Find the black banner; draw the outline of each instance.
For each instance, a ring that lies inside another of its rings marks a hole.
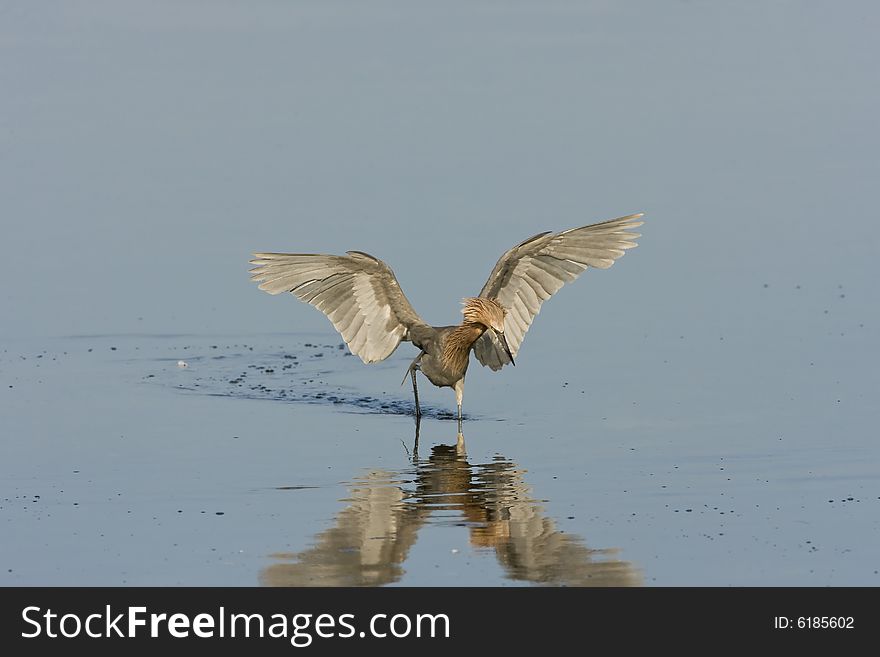
[[[0,624],[4,654],[22,654],[26,650],[86,649],[92,655],[110,654],[136,647],[159,648],[166,654],[192,654],[192,650],[215,650],[227,643],[263,654],[335,654],[351,650],[380,650],[388,654],[437,654],[451,650],[583,650],[632,646],[705,649],[805,646],[853,647],[876,635],[877,605],[872,603],[875,589],[757,588],[656,588],[634,589],[553,588],[387,588],[381,589],[151,588],[0,588]]]

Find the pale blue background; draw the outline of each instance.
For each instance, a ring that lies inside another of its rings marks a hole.
[[[183,350],[254,341],[265,355],[315,336],[336,343],[329,323],[314,309],[257,291],[246,274],[251,251],[369,252],[388,261],[417,310],[432,324],[457,322],[459,298],[478,292],[498,255],[527,236],[641,211],[647,213],[640,246],[608,271],[590,272],[543,307],[513,368],[496,375],[474,365],[466,392],[468,446],[475,464],[500,453],[520,464],[551,518],[597,547],[618,547],[651,584],[879,584],[880,450],[877,445],[878,235],[880,12],[873,2],[229,2],[1,1],[0,6],[0,368],[1,498],[0,583],[254,583],[268,552],[303,549],[340,509],[348,481],[383,458],[407,466],[399,441],[412,433],[407,417],[343,415],[331,407],[201,397],[136,385],[149,373],[170,371]],[[72,469],[89,469],[102,500],[131,485],[132,508],[177,510],[184,481],[197,482],[191,495],[228,511],[216,545],[235,553],[247,535],[254,560],[232,570],[191,556],[210,551],[204,529],[149,529],[166,546],[138,556],[110,541],[115,561],[96,559],[97,535],[118,532],[118,545],[146,545],[124,517],[95,506],[91,525],[64,505],[48,518],[15,501],[37,490],[78,490]],[[478,553],[465,583],[432,566],[449,555],[452,529],[431,528],[405,566],[404,584],[499,583],[501,575]],[[308,478],[331,462],[335,473],[279,527],[268,513],[262,525],[246,512],[254,491]],[[385,367],[355,369],[341,378],[365,394],[407,395],[397,384],[412,353],[406,344]],[[731,499],[737,520],[710,514],[685,520],[683,508],[722,507]],[[35,370],[33,357],[44,350],[59,357],[56,370]],[[226,434],[251,436],[246,452],[224,450]],[[424,390],[430,404],[453,407],[451,392]],[[454,426],[438,423],[430,439],[454,442]],[[173,449],[211,460],[193,479],[194,464]],[[64,575],[46,568],[65,559]]]

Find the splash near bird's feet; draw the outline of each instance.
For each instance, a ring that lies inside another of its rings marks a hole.
[[[147,384],[166,386],[191,394],[334,406],[345,412],[416,416],[416,405],[413,400],[396,394],[364,395],[362,390],[375,388],[376,370],[368,370],[353,359],[344,345],[307,341],[296,344],[285,337],[283,346],[276,337],[268,345],[265,340],[244,340],[218,344],[215,339],[204,345],[184,343],[170,348],[171,356],[151,359],[154,367],[147,369],[142,381]],[[458,417],[453,409],[426,405],[420,400],[418,416],[424,419],[453,420]],[[177,364],[184,355],[188,368],[180,368]],[[387,363],[385,369],[396,367],[394,363]]]

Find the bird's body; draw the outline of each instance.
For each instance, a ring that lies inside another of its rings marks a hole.
[[[460,379],[464,378],[469,363],[470,349],[483,330],[476,327],[463,330],[458,326],[446,326],[442,327],[432,327],[432,333],[416,345],[423,351],[417,358],[418,369],[437,387],[453,387]],[[443,354],[452,351],[454,355],[444,359]]]
[[[541,233],[508,250],[498,261],[478,297],[465,298],[461,325],[434,327],[424,322],[404,295],[393,272],[383,261],[362,252],[350,251],[345,255],[256,253],[251,278],[270,294],[289,292],[319,309],[329,318],[352,351],[366,363],[384,360],[405,340],[421,350],[406,371],[413,381],[416,415],[420,415],[415,371],[421,371],[435,386],[455,389],[460,423],[464,381],[472,350],[481,363],[496,371],[514,360],[525,334],[544,301],[589,267],[607,268],[629,248],[635,247],[638,234],[627,230],[642,225],[637,214],[557,233]]]

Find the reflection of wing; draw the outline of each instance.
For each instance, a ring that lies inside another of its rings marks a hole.
[[[494,299],[507,311],[504,333],[512,354],[516,356],[526,333],[544,301],[554,294],[566,283],[574,280],[589,267],[607,269],[628,249],[636,246],[635,239],[641,235],[628,231],[641,225],[641,213],[557,233],[541,233],[510,249],[497,262],[479,296]],[[493,331],[486,331],[474,345],[475,354],[481,363],[496,370],[511,362]]]
[[[531,492],[515,464],[500,457],[487,464],[471,466],[462,456],[463,450],[437,444],[428,462],[419,465],[416,502],[434,509],[448,511],[459,510],[469,523],[471,543],[476,547],[494,549],[497,557],[511,579],[522,580],[543,584],[585,586],[632,586],[641,584],[640,575],[631,563],[608,558],[614,550],[596,550],[586,547],[580,538],[557,530],[552,519],[546,516],[541,505],[531,497]]]
[[[596,550],[585,546],[580,538],[557,530],[552,519],[546,517],[540,504],[530,497],[531,491],[522,478],[522,471],[516,469],[512,463],[497,459],[492,463],[476,467],[475,486],[492,492],[485,497],[486,523],[472,528],[471,540],[475,545],[494,548],[498,559],[511,579],[529,581],[541,584],[576,586],[637,586],[641,584],[641,576],[631,563],[611,558],[616,550]]]
[[[401,566],[415,540],[421,521],[410,512],[417,510],[404,502],[404,494],[388,472],[371,471],[355,483],[351,491],[350,504],[336,516],[336,525],[320,534],[312,548],[297,554],[273,555],[286,561],[295,559],[296,563],[278,563],[268,567],[261,573],[260,580],[264,586],[375,586],[398,581],[404,572]]]
[[[551,519],[534,513],[535,508],[521,505],[515,505],[510,508],[510,519],[508,524],[511,533],[503,544],[496,546],[498,560],[508,572],[508,577],[551,585],[620,587],[641,585],[641,577],[631,563],[614,558],[615,550],[596,550],[585,546],[579,538],[557,531]]]
[[[257,253],[251,263],[257,265],[251,270],[251,279],[260,283],[259,288],[272,294],[288,292],[319,309],[328,317],[354,354],[367,363],[384,360],[395,350],[401,341],[409,339],[409,329],[424,324],[403,293],[392,271],[384,262],[365,253],[350,251],[347,256],[303,254]]]

